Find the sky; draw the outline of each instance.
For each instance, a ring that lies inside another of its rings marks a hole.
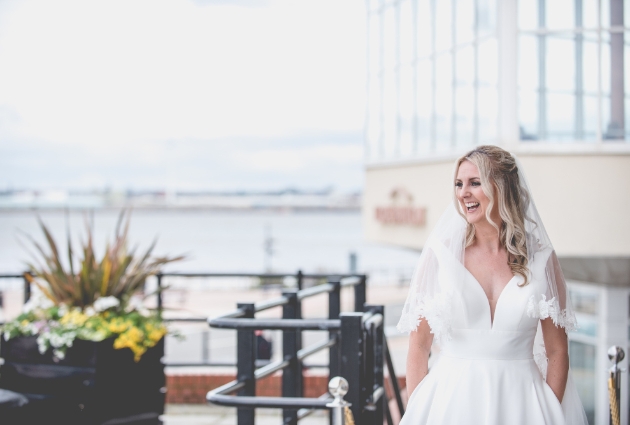
[[[363,178],[363,131],[365,116],[365,88],[366,14],[363,0],[21,0],[0,0],[0,190],[12,189],[255,190],[294,187],[309,189],[332,187],[345,192],[361,189]]]

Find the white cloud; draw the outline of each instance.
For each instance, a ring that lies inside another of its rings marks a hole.
[[[361,143],[356,137],[362,130],[364,115],[365,68],[365,13],[363,0],[235,0],[178,1],[172,0],[35,0],[0,3],[0,160],[4,171],[0,186],[48,186],[69,187],[111,184],[120,187],[165,186],[175,181],[185,187],[266,184],[281,185],[282,178],[318,187],[324,179],[311,166],[339,165],[334,178],[357,182]],[[355,135],[351,143],[343,144],[299,136],[312,134]],[[343,166],[354,177],[343,179]],[[285,140],[284,145],[270,144],[268,140]],[[37,164],[22,174],[24,164]],[[254,173],[238,179],[246,169]],[[249,140],[240,144],[228,140]],[[227,184],[226,175],[235,176]]]
[[[242,167],[254,171],[273,171],[278,172],[299,170],[305,168],[319,167],[323,171],[323,167],[329,166],[350,165],[359,165],[362,161],[362,147],[359,145],[318,145],[295,149],[263,149],[258,151],[248,152],[241,152],[234,155],[233,159],[235,163],[239,163]]]

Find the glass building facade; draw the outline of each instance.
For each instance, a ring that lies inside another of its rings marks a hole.
[[[368,52],[368,96],[365,134],[367,163],[424,157],[461,150],[483,143],[576,144],[627,143],[630,139],[630,74],[627,70],[630,56],[630,0],[367,0]]]
[[[580,326],[568,336],[572,373],[591,425],[608,424],[608,393],[605,378],[610,365],[606,353],[611,344],[630,349],[630,280],[611,281],[619,261],[626,261],[630,272],[630,245],[618,241],[630,241],[630,228],[625,217],[630,205],[620,194],[630,191],[630,0],[366,0],[368,37],[367,56],[368,69],[365,132],[366,178],[363,207],[366,238],[372,241],[420,249],[451,197],[438,188],[452,176],[452,162],[462,153],[479,144],[496,144],[516,153],[531,174],[530,184],[536,187],[536,200],[561,259],[575,258],[569,288]],[[409,205],[426,211],[426,226],[394,226],[377,221],[375,213],[380,207],[395,205],[392,196],[401,186],[414,196]],[[623,424],[630,420],[629,382],[624,374],[621,405]],[[577,210],[566,207],[589,197]]]

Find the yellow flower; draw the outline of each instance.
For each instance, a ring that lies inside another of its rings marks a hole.
[[[84,325],[87,320],[88,320],[88,316],[83,313],[78,309],[73,309],[60,318],[60,324],[69,324],[74,325],[79,327]]]

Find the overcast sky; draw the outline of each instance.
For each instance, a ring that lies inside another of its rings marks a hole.
[[[288,187],[317,188],[332,186],[344,191],[359,189],[362,183],[362,137],[365,107],[365,9],[363,0],[26,0],[16,1],[0,0],[0,189],[41,188],[187,189],[264,189]]]

